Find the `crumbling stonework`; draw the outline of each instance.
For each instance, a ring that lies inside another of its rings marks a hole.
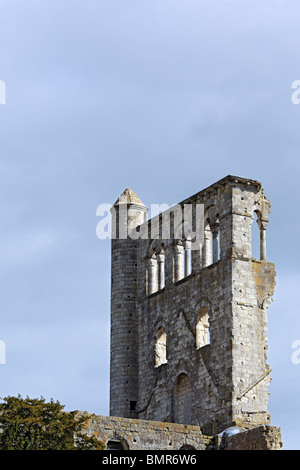
[[[281,438],[281,434],[279,428],[272,426],[259,426],[249,430],[243,431],[234,435],[228,436],[223,439],[219,439],[216,436],[214,445],[216,450],[280,450],[282,446]]]
[[[87,419],[85,427],[85,432],[89,435],[95,436],[105,444],[105,448],[109,450],[166,450],[170,451],[181,450],[280,450],[282,444],[280,432],[278,428],[271,426],[261,426],[248,430],[238,430],[237,434],[225,436],[220,435],[214,436],[209,436],[203,435],[199,427],[179,424],[140,420],[125,418],[98,416],[92,415],[85,413]]]
[[[267,310],[275,289],[275,265],[266,260],[266,230],[269,218],[270,206],[260,182],[238,177],[228,176],[218,182],[180,203],[183,223],[185,218],[184,207],[189,204],[193,209],[193,230],[187,223],[180,238],[174,222],[168,238],[163,237],[166,220],[163,213],[157,219],[157,236],[153,237],[153,220],[147,220],[147,209],[133,191],[126,189],[113,207],[112,268],[111,291],[111,362],[110,415],[120,417],[198,426],[205,435],[214,435],[235,423],[239,426],[250,428],[270,424],[270,417],[267,409],[270,369],[267,363]],[[252,258],[252,225],[256,215],[260,237],[260,260]],[[197,219],[197,208],[203,206],[203,220],[199,226]],[[194,232],[199,234],[198,245],[191,250]],[[170,221],[177,222],[174,214],[170,213]],[[129,236],[119,236],[127,231]]]
[[[105,443],[106,448],[119,444],[119,449],[130,450],[175,450],[184,449],[205,450],[211,446],[211,437],[202,435],[200,428],[195,426],[187,426],[171,423],[163,423],[159,422],[115,417],[93,416],[87,415],[86,432],[96,437],[100,440]]]

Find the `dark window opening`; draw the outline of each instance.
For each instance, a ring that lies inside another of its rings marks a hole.
[[[107,444],[107,450],[124,450],[124,447],[121,442],[116,439],[110,439]]]
[[[136,403],[138,402],[135,401],[130,401],[130,411],[135,411],[136,407]]]

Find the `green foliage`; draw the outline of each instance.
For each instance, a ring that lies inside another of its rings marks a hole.
[[[18,397],[5,397],[0,405],[0,450],[104,450],[104,444],[94,437],[90,437],[84,434],[84,425],[87,419],[83,416],[79,417],[77,412],[64,412],[61,404],[52,400],[47,403],[44,398],[36,399],[32,399],[28,397],[24,400],[19,394]]]

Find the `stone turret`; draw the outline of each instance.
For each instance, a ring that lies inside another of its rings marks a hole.
[[[135,404],[137,400],[137,324],[136,309],[137,261],[136,255],[137,249],[137,242],[129,235],[136,227],[145,222],[148,210],[135,193],[130,189],[126,189],[117,200],[112,208],[111,275],[111,349],[110,372],[110,416],[135,417]]]

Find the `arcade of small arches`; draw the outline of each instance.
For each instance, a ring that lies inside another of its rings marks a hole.
[[[219,261],[222,257],[220,234],[222,233],[221,228],[219,212],[215,206],[211,206],[206,213],[204,221],[203,246],[199,250],[191,249],[192,243],[191,238],[188,234],[184,239],[173,240],[172,243],[162,243],[159,239],[155,239],[150,242],[147,255],[146,278],[146,295],[148,296],[164,289],[167,272],[171,267],[166,264],[166,249],[173,249],[173,254],[172,279],[173,283],[183,280],[192,274],[194,265],[201,269],[205,268]],[[256,213],[256,221],[258,225],[260,234],[260,260],[266,260],[266,230],[268,222],[263,220],[260,210],[254,210],[252,221],[254,220]],[[252,238],[256,235],[252,233]]]

